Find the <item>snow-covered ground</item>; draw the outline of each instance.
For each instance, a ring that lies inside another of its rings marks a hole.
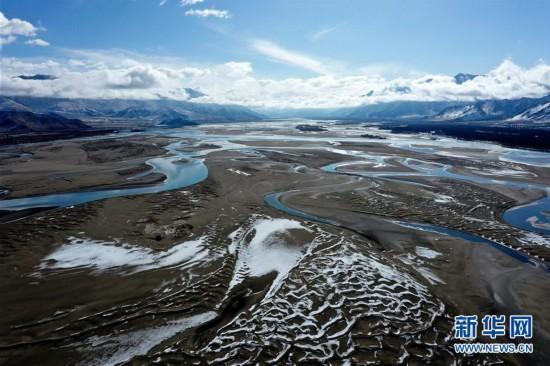
[[[97,272],[101,272],[115,268],[127,273],[133,273],[153,269],[176,266],[185,266],[205,259],[208,255],[208,250],[205,246],[205,237],[200,238],[178,244],[165,251],[155,251],[151,249],[134,246],[116,241],[102,241],[83,238],[69,237],[69,243],[63,244],[43,259],[39,267],[40,270],[47,270],[81,268],[89,268]]]
[[[307,247],[309,243],[304,243],[300,246],[288,244],[283,236],[290,230],[310,230],[296,220],[269,218],[257,218],[249,228],[240,228],[230,235],[232,242],[229,248],[229,252],[237,256],[235,274],[229,285],[230,289],[250,276],[257,277],[273,272],[277,272],[277,276],[272,285],[269,294],[277,289],[281,281],[297,263]]]
[[[436,251],[425,247],[419,246],[418,245],[415,249],[416,253],[418,256],[430,259],[433,259],[438,257],[442,254]]]
[[[164,341],[187,329],[198,326],[214,318],[218,314],[212,311],[207,312],[167,322],[166,324],[160,326],[136,331],[124,332],[115,335],[103,336],[94,336],[90,337],[83,342],[82,348],[93,350],[94,355],[92,359],[85,362],[86,365],[94,366],[115,365],[129,360],[133,357],[140,355],[144,355],[154,347]]]
[[[229,171],[236,174],[245,176],[249,176],[252,174],[244,172],[240,170],[233,168],[228,168],[230,169],[226,169]]]

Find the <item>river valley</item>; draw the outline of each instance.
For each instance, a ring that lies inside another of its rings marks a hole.
[[[6,149],[0,156],[0,250],[1,288],[0,363],[55,365],[60,356],[70,364],[94,365],[197,364],[450,364],[541,364],[550,357],[550,314],[546,305],[550,298],[550,153],[515,149],[484,142],[470,142],[424,134],[395,134],[373,126],[292,120],[254,123],[212,124],[174,130],[163,130],[22,145]],[[453,352],[453,317],[460,314],[532,314],[534,318],[534,355],[464,356]],[[320,131],[297,131],[296,124],[324,125]]]

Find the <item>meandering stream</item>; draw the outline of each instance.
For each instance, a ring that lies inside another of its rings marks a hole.
[[[166,146],[167,154],[161,157],[152,158],[146,162],[152,169],[147,173],[160,173],[166,177],[162,183],[140,187],[73,192],[0,200],[0,210],[14,211],[42,207],[66,207],[109,198],[155,193],[176,189],[180,189],[200,182],[208,177],[208,169],[204,163],[203,157],[214,151],[231,150],[239,150],[250,153],[259,153],[251,146],[234,143],[229,140],[264,141],[297,141],[330,143],[334,148],[323,146],[318,148],[364,160],[345,161],[328,165],[321,169],[327,173],[352,175],[388,179],[410,176],[440,177],[464,181],[477,184],[503,185],[512,188],[544,191],[546,196],[532,203],[511,208],[504,213],[503,218],[507,223],[520,229],[545,235],[550,235],[550,186],[510,180],[457,173],[452,166],[408,158],[375,155],[338,147],[340,141],[359,142],[375,142],[406,150],[423,153],[449,155],[448,148],[454,146],[464,148],[481,147],[490,149],[490,153],[497,153],[499,160],[539,166],[550,166],[550,153],[526,151],[503,148],[497,145],[484,143],[465,143],[461,141],[442,139],[436,142],[412,136],[390,138],[383,141],[345,136],[339,137],[323,137],[250,134],[217,136],[190,130],[171,134],[182,140]],[[523,262],[537,265],[538,261],[503,245],[475,235],[432,225],[395,222],[419,230],[432,231],[462,238],[468,241],[488,244]],[[336,224],[330,220],[314,216],[282,204],[279,199],[284,192],[268,195],[265,199],[266,203],[279,210],[304,219],[330,224]],[[410,172],[345,170],[345,166],[360,164],[365,161],[383,166],[389,158],[394,159],[411,170]],[[190,146],[184,145],[184,138],[192,138],[200,142]],[[201,144],[216,144],[218,148],[200,148]],[[257,147],[264,150],[285,149],[285,147]],[[183,151],[184,147],[191,151]]]

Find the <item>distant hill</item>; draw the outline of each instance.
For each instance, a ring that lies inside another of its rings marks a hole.
[[[15,77],[22,79],[23,80],[38,80],[42,81],[47,80],[55,80],[59,78],[53,75],[43,74],[35,74],[33,75],[19,75]]]
[[[94,119],[111,119],[148,121],[150,125],[155,125],[169,118],[187,120],[198,122],[240,122],[261,120],[265,117],[245,107],[234,105],[226,105],[199,103],[162,99],[154,100],[95,99],[42,98],[18,96],[10,97],[0,97],[0,109],[5,110],[20,110],[24,109],[35,113],[44,114],[54,113],[69,118],[77,118],[86,120],[90,122]],[[1,108],[3,104],[7,108]]]
[[[518,120],[545,121],[550,121],[550,98],[548,98],[548,101],[536,105],[527,109],[521,113],[511,119]]]
[[[538,121],[550,121],[550,96],[540,98],[526,98],[507,100],[487,100],[449,107],[443,110],[435,116],[435,119],[449,121],[478,121],[501,120],[507,120],[511,119],[515,120]]]
[[[386,103],[370,104],[358,107],[346,116],[347,118],[352,119],[390,120],[401,119],[422,119],[434,117],[439,114],[442,110],[459,105],[461,106],[467,104],[462,102],[457,102],[439,101],[433,102],[411,101],[398,101]]]
[[[413,120],[426,120],[455,122],[462,121],[495,121],[504,120],[546,122],[550,122],[550,95],[540,98],[525,98],[505,100],[486,100],[471,102],[457,101],[453,102],[447,101],[436,102],[406,101],[363,105],[346,114],[340,118],[356,120],[364,119],[384,121]]]
[[[158,126],[162,127],[171,128],[179,128],[187,126],[195,126],[199,124],[188,119],[180,117],[176,117],[174,118],[167,118],[162,120]]]
[[[4,98],[0,97],[0,111],[25,111],[30,112],[31,110],[30,108],[18,103],[13,100],[8,98]]]
[[[131,127],[143,127],[160,125],[167,126],[186,126],[195,123],[240,122],[249,122],[261,120],[267,116],[277,118],[311,118],[357,120],[384,121],[415,120],[449,122],[464,121],[489,121],[510,120],[517,121],[550,122],[550,95],[540,98],[525,98],[505,100],[483,100],[471,102],[463,101],[398,101],[385,103],[367,104],[361,106],[336,109],[264,109],[259,113],[242,106],[200,103],[161,99],[157,100],[93,99],[46,98],[28,97],[0,97],[0,111],[8,111],[31,112],[39,114],[55,114],[67,118],[80,119],[94,127],[106,128]]]
[[[30,133],[41,132],[56,132],[81,131],[90,129],[90,127],[78,119],[68,119],[58,115],[37,114],[26,111],[0,111],[0,132],[8,134]]]
[[[469,102],[465,101],[398,101],[382,103],[365,104],[357,107],[333,108],[274,109],[264,109],[259,111],[273,118],[300,118],[323,119],[358,120],[381,121],[446,121],[451,122],[464,121],[489,121],[510,120],[517,121],[550,122],[550,95],[540,98],[526,98],[503,100],[492,99]],[[456,74],[457,82],[463,83],[476,77],[478,75],[467,74]]]

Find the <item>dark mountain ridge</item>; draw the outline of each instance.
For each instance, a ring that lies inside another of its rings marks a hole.
[[[436,116],[444,109],[459,105],[461,106],[466,105],[466,102],[448,101],[435,101],[431,102],[417,101],[396,101],[387,103],[369,104],[358,107],[350,113],[346,115],[346,118],[353,119],[389,120],[398,119],[424,119]]]
[[[105,99],[78,99],[17,96],[9,97],[0,97],[0,106],[4,110],[20,110],[25,109],[32,112],[42,114],[54,113],[69,118],[80,118],[88,121],[98,118],[107,118],[131,120],[147,120],[153,124],[167,118],[168,114],[172,119],[179,118],[186,119],[197,122],[242,122],[260,120],[265,117],[243,106],[198,103],[163,99],[151,100]]]
[[[70,119],[54,114],[37,114],[26,111],[0,111],[0,132],[12,134],[22,133],[45,132],[54,132],[77,131],[90,129],[90,126],[77,119]]]
[[[519,120],[533,120],[532,116],[528,113],[523,113],[541,106],[546,106],[546,116],[544,112],[544,107],[537,109],[536,113],[537,117],[535,120],[550,120],[550,109],[548,108],[550,100],[550,95],[542,98],[522,98],[518,99],[490,100],[479,101],[450,107],[443,110],[435,116],[435,120],[460,121],[475,121],[498,120],[506,120],[510,119]]]
[[[400,101],[385,103],[363,105],[346,114],[347,110],[343,110],[342,118],[351,120],[364,119],[379,121],[403,120],[446,121],[450,122],[467,121],[497,121],[502,120],[546,122],[550,120],[550,95],[539,98],[497,99],[483,100],[471,102],[459,101],[437,101],[433,102],[413,101]]]

